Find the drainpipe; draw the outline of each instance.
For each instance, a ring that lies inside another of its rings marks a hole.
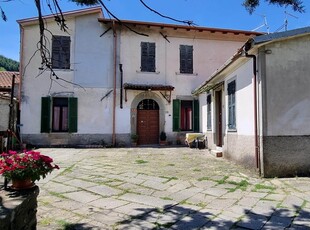
[[[255,149],[256,167],[257,167],[259,171],[259,175],[261,175],[260,155],[259,153],[258,134],[258,128],[257,119],[258,115],[257,104],[257,78],[256,74],[257,70],[256,63],[257,63],[257,59],[255,55],[251,55],[246,52],[245,51],[245,56],[253,59],[253,84],[254,102],[254,126],[255,144]]]
[[[119,69],[121,74],[120,78],[121,76],[120,82],[121,86],[120,87],[120,107],[122,110],[123,106],[123,71],[122,64],[119,64]]]
[[[115,131],[116,121],[116,70],[117,55],[116,53],[117,49],[116,44],[117,46],[117,33],[115,27],[115,23],[113,20],[113,37],[114,35],[113,44],[114,48],[113,55],[114,68],[113,79],[114,77],[113,86],[113,113],[112,130],[112,145],[115,146],[116,146],[116,135]]]

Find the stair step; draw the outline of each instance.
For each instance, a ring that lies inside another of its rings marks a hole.
[[[222,151],[218,150],[211,150],[210,154],[211,152],[211,156],[212,155],[216,157],[222,157],[223,153],[222,155]]]

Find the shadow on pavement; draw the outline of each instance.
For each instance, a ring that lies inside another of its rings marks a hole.
[[[210,212],[202,210],[198,211],[177,205],[172,207],[170,206],[166,207],[162,210],[154,209],[138,209],[138,211],[143,211],[143,214],[132,216],[126,220],[119,222],[115,229],[121,229],[125,230],[130,229],[178,229],[176,230],[184,229],[188,230],[197,229],[232,229],[236,228],[241,229],[282,229],[286,228],[295,229],[310,229],[310,212],[304,210],[297,206],[294,206],[294,210],[284,209],[286,208],[276,209],[270,209],[270,215],[266,214],[259,214],[244,208],[241,220],[236,217],[220,215],[216,216]],[[294,225],[292,225],[294,219]]]

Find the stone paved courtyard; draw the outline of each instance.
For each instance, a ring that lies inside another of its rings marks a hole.
[[[207,150],[184,148],[111,148],[107,149],[39,149],[41,153],[51,156],[61,169],[52,173],[45,179],[37,182],[40,188],[38,215],[38,229],[152,229],[310,229],[310,178],[262,179],[251,172],[224,159],[212,157]]]

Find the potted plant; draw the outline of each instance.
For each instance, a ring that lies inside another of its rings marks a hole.
[[[13,151],[9,151],[9,153],[4,153],[0,154],[0,173],[7,179],[12,181],[12,189],[24,189],[29,188],[34,186],[34,181],[42,179],[40,178],[45,178],[47,174],[52,172],[55,169],[59,169],[58,165],[53,163],[53,159],[45,155],[40,154],[40,152],[33,151],[27,151],[20,153]]]
[[[167,144],[167,140],[166,142],[167,136],[166,134],[163,130],[160,134],[160,145],[166,145]]]
[[[137,146],[138,138],[139,136],[136,134],[131,134],[131,140],[132,146]]]

